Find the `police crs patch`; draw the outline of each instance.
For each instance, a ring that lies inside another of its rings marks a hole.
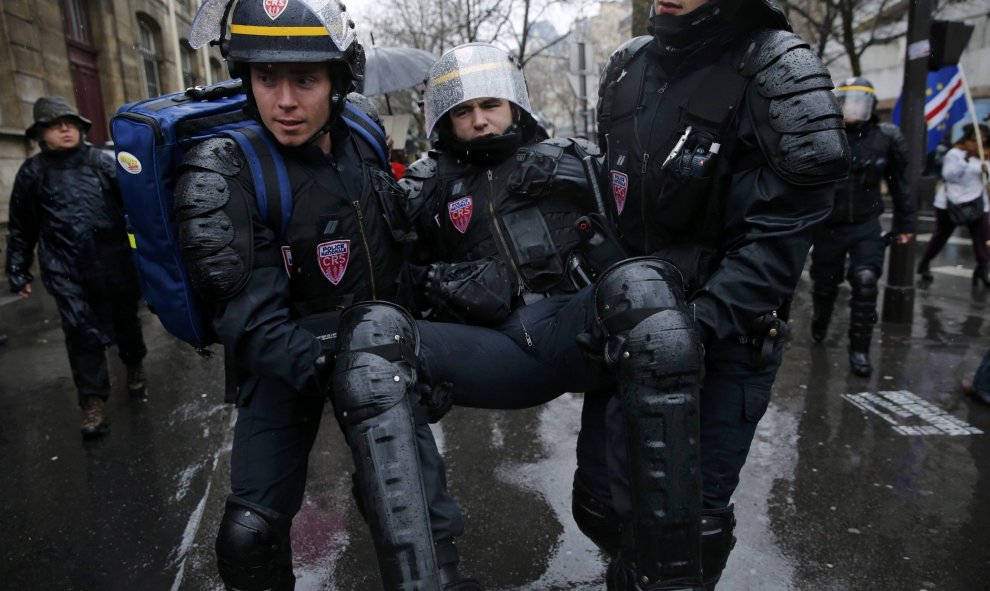
[[[338,285],[344,276],[349,261],[350,251],[350,240],[334,240],[317,245],[317,255],[320,268],[325,277],[334,285]]]
[[[624,208],[627,196],[629,179],[626,173],[613,170],[611,173],[611,183],[612,191],[615,201],[618,213],[621,214]]]
[[[473,210],[473,201],[471,196],[467,196],[448,203],[448,213],[452,224],[460,233],[464,234],[468,228]]]

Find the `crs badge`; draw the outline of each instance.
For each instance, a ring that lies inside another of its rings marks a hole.
[[[338,285],[344,276],[349,261],[350,249],[349,244],[351,240],[335,240],[317,245],[317,255],[320,268],[325,277],[334,285]]]
[[[471,195],[456,200],[448,204],[448,211],[451,222],[458,231],[464,235],[470,222],[473,209],[473,203]]]
[[[263,0],[263,5],[266,13],[274,22],[285,10],[289,1],[290,0]]]
[[[611,181],[612,191],[617,208],[618,213],[621,214],[624,208],[627,196],[629,179],[627,174],[613,170],[611,173]]]

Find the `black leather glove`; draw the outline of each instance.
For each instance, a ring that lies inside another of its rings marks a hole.
[[[447,263],[433,263],[429,267],[425,284],[425,291],[428,299],[441,309],[448,311],[463,322],[482,325],[493,325],[502,321],[511,313],[513,288],[508,271],[498,260],[489,258],[478,261],[451,264]]]

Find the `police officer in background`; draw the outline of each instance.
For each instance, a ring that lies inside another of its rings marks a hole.
[[[338,0],[302,0],[274,5],[264,0],[239,0],[227,19],[227,0],[204,4],[197,15],[189,37],[199,43],[219,39],[233,77],[241,77],[248,96],[248,112],[265,129],[257,137],[279,151],[285,168],[274,172],[291,187],[292,206],[282,237],[279,222],[259,213],[252,174],[237,143],[223,135],[206,140],[187,153],[175,197],[180,239],[197,293],[214,305],[216,334],[224,346],[229,374],[227,400],[238,406],[231,455],[231,489],[215,542],[219,573],[227,589],[245,591],[294,589],[289,527],[304,497],[308,462],[332,382],[331,344],[341,307],[357,301],[397,299],[403,225],[391,209],[401,191],[364,136],[351,132],[341,115],[346,100],[367,105],[349,92],[363,71],[363,51]],[[353,399],[335,398],[335,412],[355,459],[360,485],[374,457],[403,470],[388,481],[391,495],[385,507],[365,507],[389,518],[370,523],[385,589],[420,588],[421,577],[434,577],[433,540],[448,542],[461,529],[461,515],[443,489],[443,466],[417,393],[386,408],[385,420],[370,420],[380,415],[372,404],[361,408]],[[446,572],[443,589],[472,590],[456,573],[456,555]],[[394,428],[409,445],[396,448],[387,442]],[[390,345],[406,353],[403,343],[396,339]],[[423,482],[438,485],[424,493]]]
[[[610,207],[625,245],[633,254],[653,254],[676,264],[685,277],[686,294],[705,345],[705,376],[700,398],[703,588],[714,588],[734,544],[734,511],[731,501],[758,422],[768,407],[772,385],[781,360],[788,305],[801,273],[816,227],[829,215],[837,183],[848,174],[849,153],[829,73],[807,44],[794,35],[781,9],[772,0],[655,0],[650,13],[651,35],[632,39],[615,51],[603,71],[599,93],[599,141],[606,154],[605,171]],[[649,577],[642,548],[631,551],[631,538],[643,547],[658,540],[631,535],[624,519],[619,544],[604,548],[617,557],[608,571],[609,590],[700,588]],[[593,478],[596,447],[580,446],[577,484],[586,487],[600,506],[620,508],[620,502]],[[601,415],[585,402],[585,421]],[[669,488],[666,495],[683,494]]]
[[[877,320],[878,281],[881,276],[888,237],[883,235],[879,219],[884,209],[880,180],[885,180],[894,208],[890,238],[902,244],[913,240],[915,204],[907,174],[907,146],[899,129],[893,124],[879,122],[876,113],[877,101],[872,83],[862,78],[850,78],[834,91],[842,109],[852,161],[849,179],[838,187],[832,212],[824,224],[817,231],[811,256],[812,297],[814,309],[811,330],[813,340],[820,343],[824,340],[837,296],[839,284],[846,278],[851,286],[848,360],[852,373],[867,378],[872,372],[869,351],[873,328]]]
[[[488,44],[470,43],[450,50],[430,68],[424,100],[427,127],[437,150],[408,168],[402,184],[408,191],[405,207],[416,224],[416,286],[440,322],[403,318],[394,307],[377,303],[357,304],[343,313],[337,347],[334,394],[345,399],[375,401],[396,400],[421,386],[449,392],[452,404],[486,408],[516,408],[537,405],[567,392],[598,391],[607,400],[596,409],[616,419],[592,434],[585,444],[613,452],[616,462],[595,477],[636,505],[621,515],[638,537],[663,542],[638,546],[664,564],[646,571],[660,580],[683,576],[684,555],[697,572],[700,552],[697,410],[702,360],[699,333],[685,304],[680,274],[670,263],[648,257],[626,260],[615,240],[610,240],[603,215],[584,215],[605,206],[597,194],[596,147],[577,140],[538,140],[542,136],[532,115],[522,73],[508,54]],[[379,477],[360,484],[365,505],[383,506],[374,499],[386,495],[390,474],[383,462]],[[604,516],[582,499],[582,527],[615,529],[614,513]],[[396,334],[403,335],[418,371],[412,376],[387,348]],[[683,494],[658,495],[655,491],[668,487]]]

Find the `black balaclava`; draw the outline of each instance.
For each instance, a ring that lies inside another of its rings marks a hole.
[[[513,104],[514,122],[504,133],[496,136],[488,136],[467,141],[463,141],[454,137],[448,117],[444,117],[438,129],[441,141],[437,142],[437,148],[448,150],[457,158],[479,166],[488,166],[497,164],[512,156],[524,143],[535,136],[536,126],[535,121],[527,113],[521,113]]]
[[[727,41],[735,37],[737,32],[748,28],[749,20],[738,10],[741,0],[710,0],[691,12],[683,15],[655,14],[651,3],[649,31],[655,38],[662,54],[685,54],[717,42]]]

